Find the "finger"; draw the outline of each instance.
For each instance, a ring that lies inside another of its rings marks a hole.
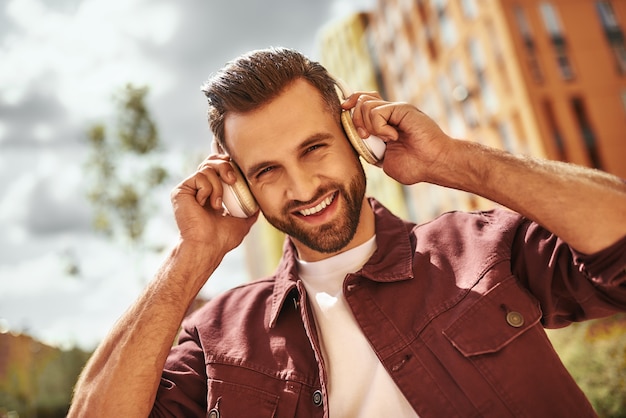
[[[205,158],[197,167],[197,171],[201,170],[203,167],[214,164],[215,163],[221,161],[230,161],[230,157],[226,154],[211,154]]]
[[[201,163],[198,167],[197,172],[205,172],[206,170],[210,170],[214,172],[221,180],[229,184],[233,184],[236,180],[233,168],[231,165],[231,161],[229,156],[225,155],[211,155]]]
[[[342,107],[347,110],[353,108],[356,104],[358,100],[361,96],[367,96],[382,100],[382,98],[377,91],[358,91],[353,93],[342,103]]]
[[[365,112],[369,111],[365,103],[374,102],[382,101],[374,96],[369,96],[365,94],[360,94],[357,96],[350,96],[355,99],[353,107],[351,111],[352,121],[357,129],[361,128],[359,134],[363,139],[369,135],[365,130],[367,130],[367,125],[365,121],[366,116]]]
[[[399,122],[393,120],[400,108],[397,103],[385,103],[372,107],[367,114],[369,116],[366,120],[366,125],[368,130],[386,141],[394,141],[398,139],[399,135]]]
[[[353,121],[355,126],[364,128],[367,132],[369,134],[373,133],[374,124],[372,118],[372,113],[374,109],[386,103],[381,100],[368,96],[363,95],[359,97],[353,113]]]
[[[386,141],[397,139],[398,133],[394,126],[390,126],[388,119],[393,111],[394,104],[382,100],[364,96],[360,96],[353,115],[353,121],[357,130],[362,138],[366,138],[371,135],[377,136]]]
[[[206,203],[206,196],[197,194],[200,186],[195,177],[197,174],[194,175],[189,177],[175,187],[170,194],[170,199],[174,208],[184,205],[187,205],[190,200],[195,202],[202,206]]]
[[[173,199],[177,198],[177,195],[186,195],[191,197],[200,205],[204,207],[209,206],[216,210],[220,210],[221,206],[223,191],[222,183],[216,170],[214,164],[205,163],[200,166],[198,171],[183,181],[173,192]],[[226,161],[224,164],[229,165]]]
[[[211,175],[209,170],[204,170],[197,172],[186,180],[183,184],[189,194],[193,194],[196,202],[202,206],[209,206],[216,210],[221,207],[221,196],[223,191],[220,183],[215,174]]]

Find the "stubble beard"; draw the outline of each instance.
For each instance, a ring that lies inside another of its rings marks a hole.
[[[337,190],[339,195],[334,198],[343,197],[345,204],[336,221],[315,227],[308,226],[303,223],[293,219],[292,210],[304,202],[291,202],[283,209],[281,217],[265,216],[269,223],[281,231],[315,251],[326,254],[338,252],[349,244],[355,235],[359,224],[366,185],[365,176],[362,168],[359,163],[361,169],[359,173],[354,176],[346,188],[343,184],[331,183],[322,188],[311,201],[312,202],[320,198],[331,190]]]

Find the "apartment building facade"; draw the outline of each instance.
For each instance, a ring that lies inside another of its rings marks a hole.
[[[622,161],[626,155],[626,77],[623,27],[626,23],[626,1],[568,0],[380,0],[370,16],[368,30],[387,99],[410,101],[432,117],[452,136],[476,141],[515,153],[566,161],[598,168],[626,178],[626,165]],[[476,196],[428,185],[418,185],[407,189],[408,203],[416,219],[425,220],[445,210],[486,208],[494,205]]]

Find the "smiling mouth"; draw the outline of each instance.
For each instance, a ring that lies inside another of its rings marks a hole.
[[[336,193],[333,193],[333,194],[329,196],[317,205],[311,208],[304,209],[300,211],[298,211],[299,214],[306,217],[308,216],[315,215],[321,212],[322,211],[333,202],[336,196]]]

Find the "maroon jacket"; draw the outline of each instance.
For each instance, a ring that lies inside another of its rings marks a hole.
[[[543,327],[557,327],[626,310],[626,238],[602,252],[588,256],[580,254],[541,227],[505,209],[481,213],[449,213],[420,226],[397,218],[374,200],[370,200],[376,214],[377,250],[361,271],[346,276],[343,292],[360,327],[397,385],[421,417],[573,417],[595,416],[593,409],[562,364],[546,336]],[[239,287],[217,297],[185,321],[178,346],[173,348],[167,361],[152,416],[201,417],[326,417],[326,372],[320,352],[313,316],[297,273],[294,247],[287,239],[281,262],[274,276]]]

